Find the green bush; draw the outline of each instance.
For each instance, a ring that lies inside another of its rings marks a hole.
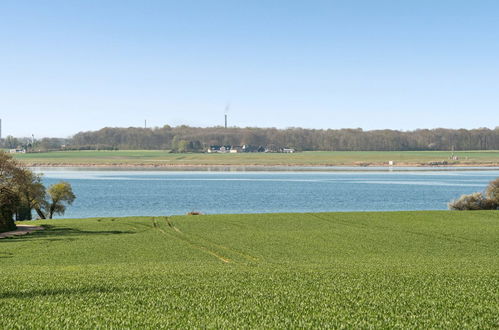
[[[457,199],[450,202],[448,206],[452,210],[480,210],[491,209],[490,201],[484,197],[482,193],[477,192],[469,195],[462,195]]]
[[[490,182],[486,190],[486,197],[490,200],[494,202],[498,207],[499,205],[499,178],[496,179]]]
[[[452,201],[448,205],[449,209],[454,210],[494,210],[499,208],[499,177],[489,183],[485,194],[477,192],[469,195],[463,195],[457,199]]]

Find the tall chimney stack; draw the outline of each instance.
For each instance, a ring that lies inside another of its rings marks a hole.
[[[227,114],[225,114],[225,128],[227,128]]]

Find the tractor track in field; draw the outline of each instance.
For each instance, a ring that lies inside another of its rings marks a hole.
[[[255,262],[259,260],[259,259],[255,257],[245,253],[243,253],[234,249],[211,241],[199,235],[194,234],[190,234],[190,235],[198,240],[205,241],[203,242],[207,245],[215,246],[217,248],[228,251],[228,252],[236,254],[250,261],[251,262]],[[175,231],[181,234],[185,235],[182,231],[175,226],[174,223],[169,220],[168,217],[165,217],[165,220],[169,227]]]
[[[405,233],[433,239],[438,240],[454,243],[461,244],[467,242],[472,242],[483,247],[491,248],[490,246],[481,242],[477,240],[472,239],[453,235],[449,235],[444,233],[438,232],[431,232],[429,233],[412,230],[403,229],[399,230],[386,226],[375,225],[373,224],[369,225],[363,224],[354,224],[350,222],[343,220],[342,221],[336,218],[332,219],[328,219],[324,218],[317,214],[311,213],[306,213],[316,219],[328,222],[334,225],[340,225],[349,227],[362,229],[375,228],[386,232],[395,233]]]
[[[167,220],[167,224],[173,231],[167,231],[161,228],[155,217],[152,217],[153,227],[159,231],[163,234],[177,239],[181,241],[186,243],[192,247],[215,257],[221,261],[225,263],[236,263],[236,262],[228,258],[217,253],[211,249],[199,243],[189,240],[184,233],[183,233],[177,228],[170,224],[166,216],[165,219]]]

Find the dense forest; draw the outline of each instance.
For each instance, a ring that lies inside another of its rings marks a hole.
[[[80,132],[68,139],[52,138],[46,138],[34,141],[9,137],[3,140],[4,148],[14,148],[20,146],[27,146],[35,150],[74,149],[78,150],[93,149],[162,149],[180,152],[194,152],[205,151],[210,145],[227,145],[240,146],[245,145],[284,148],[294,148],[299,151],[317,150],[330,151],[376,151],[435,150],[499,150],[499,126],[494,129],[482,128],[469,130],[461,129],[420,129],[412,131],[382,130],[365,131],[361,129],[314,129],[292,128],[283,129],[265,128],[210,127],[206,128],[183,126],[172,127],[167,125],[160,128],[104,128],[97,131]]]

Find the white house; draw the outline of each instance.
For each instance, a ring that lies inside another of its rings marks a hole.
[[[9,153],[24,153],[22,154],[26,153],[26,150],[24,149],[11,149],[10,148]]]

